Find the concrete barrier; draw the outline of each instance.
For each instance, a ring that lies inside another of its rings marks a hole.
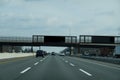
[[[74,54],[76,55],[71,55],[71,57],[75,57],[87,59],[90,59],[99,61],[111,63],[118,64],[120,65],[120,58],[107,57],[95,56],[85,56],[81,54]]]
[[[120,64],[120,58],[116,58],[108,57],[101,57],[89,56],[78,56],[82,58],[83,58],[96,60],[106,62],[117,64]]]
[[[6,59],[11,58],[24,57],[31,56],[35,56],[35,53],[0,53],[0,59]]]

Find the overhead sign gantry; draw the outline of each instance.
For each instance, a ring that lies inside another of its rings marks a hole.
[[[75,36],[54,36],[40,35],[34,35],[33,34],[32,39],[33,44],[37,44],[40,45],[40,44],[45,46],[49,45],[50,46],[75,46],[77,43],[77,37]]]
[[[118,44],[120,44],[120,36],[102,36],[98,35],[100,36],[94,35],[80,35],[79,38],[79,45],[82,45],[87,46],[85,45],[89,46],[93,46],[97,47],[102,46],[114,46]]]

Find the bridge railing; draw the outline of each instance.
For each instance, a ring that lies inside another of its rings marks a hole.
[[[0,37],[0,42],[32,42],[32,38],[28,37]]]
[[[33,35],[32,38],[33,43],[51,43],[62,44],[60,43],[66,44],[64,43],[69,44],[76,44],[77,42],[77,37],[75,36],[53,36],[39,35]]]
[[[79,43],[89,43],[92,44],[90,43],[97,44],[120,44],[120,36],[106,36],[92,35],[80,35],[79,38]]]

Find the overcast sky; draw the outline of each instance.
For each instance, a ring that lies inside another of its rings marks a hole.
[[[32,36],[33,34],[44,35],[72,35],[76,36],[83,35],[118,35],[120,28],[120,0],[0,0],[0,36]]]

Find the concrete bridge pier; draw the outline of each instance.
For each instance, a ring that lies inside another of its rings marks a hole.
[[[74,55],[74,52],[73,49],[74,51],[73,47],[69,47],[70,51],[70,55]]]
[[[33,52],[33,46],[31,46],[31,52]]]
[[[4,52],[3,51],[3,47],[4,46],[0,45],[0,53]]]

